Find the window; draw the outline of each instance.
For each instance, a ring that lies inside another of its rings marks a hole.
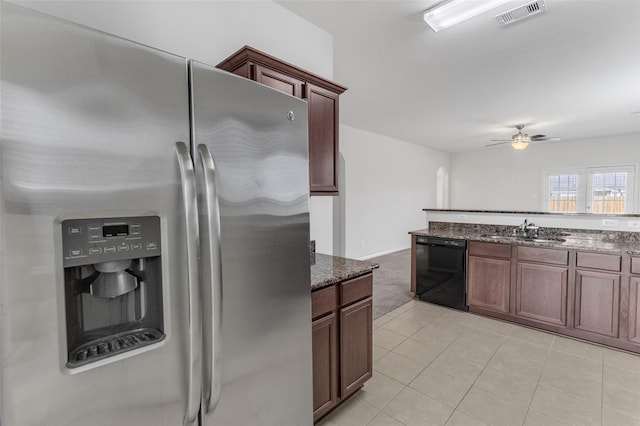
[[[543,207],[544,211],[569,213],[574,212],[589,212],[601,214],[629,213],[633,211],[634,196],[633,184],[635,180],[635,166],[612,166],[610,167],[592,167],[581,169],[544,171],[543,176]]]
[[[596,168],[587,168],[588,185],[587,190],[588,196],[586,210],[588,212],[604,214],[629,213],[633,211],[633,196],[634,166],[622,166],[620,167]]]
[[[555,212],[577,212],[578,188],[579,175],[575,174],[563,174],[561,175],[552,175],[548,177],[548,184],[549,188],[548,193],[548,211]]]

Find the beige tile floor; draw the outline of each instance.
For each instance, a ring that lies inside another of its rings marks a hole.
[[[548,426],[567,425],[640,426],[640,357],[507,323],[422,302],[413,300],[374,320],[374,375],[360,391],[320,422],[318,426],[421,426],[444,425]]]

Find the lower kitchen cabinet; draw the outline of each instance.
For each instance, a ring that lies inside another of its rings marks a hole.
[[[632,255],[613,254],[556,248],[548,248],[470,241],[468,247],[467,298],[470,311],[621,349],[640,353],[640,257]]]
[[[515,316],[540,324],[548,324],[563,327],[567,327],[567,298],[569,283],[569,251],[534,247],[518,247],[516,251],[517,260],[516,265]]]
[[[574,329],[592,333],[596,336],[605,336],[618,338],[620,334],[620,313],[622,255],[582,252],[577,252],[576,257],[574,315]]]
[[[568,268],[564,267],[517,262],[515,315],[529,320],[561,326],[567,326],[567,300],[568,278]]]
[[[340,310],[340,347],[341,384],[340,389],[341,397],[346,397],[360,388],[372,375],[372,297],[368,298]]]
[[[467,303],[470,308],[475,307],[500,313],[509,313],[511,265],[511,249],[509,245],[494,243],[484,243],[471,241],[469,245],[467,284]]]
[[[335,312],[312,322],[313,380],[313,400],[314,418],[318,418],[329,412],[336,406],[338,394],[337,357],[337,321]]]
[[[593,271],[576,270],[575,281],[575,311],[574,328],[613,337],[618,337],[620,309],[620,275]]]
[[[627,338],[629,342],[633,343],[640,344],[640,276],[631,276],[629,281],[628,314],[628,323]]]
[[[327,288],[312,292],[313,390],[314,423],[323,417],[360,388],[372,375],[372,273],[335,284]]]

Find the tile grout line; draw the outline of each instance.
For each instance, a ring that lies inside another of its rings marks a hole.
[[[601,419],[600,424],[604,426],[604,397],[605,377],[604,379],[605,371],[605,355],[603,350],[602,357],[602,371],[601,384],[602,382],[601,389],[601,402],[600,406],[601,410],[601,414],[600,419]]]
[[[528,416],[534,399],[539,388],[541,379],[548,361],[550,353],[555,342],[557,336],[553,336],[551,343],[547,349],[547,356],[543,365],[542,370],[537,380],[535,388],[532,396],[527,407],[527,412],[526,410],[525,416],[523,420],[523,426]],[[552,418],[554,417],[549,416]]]
[[[459,410],[458,408],[469,393],[478,380],[479,378],[489,365],[491,361],[495,356],[504,343],[504,339],[494,352],[485,365],[482,369],[480,373],[473,382],[469,388],[462,397],[457,405],[454,409],[454,412]],[[459,411],[474,419],[479,421],[484,424],[488,424],[486,422],[471,415],[471,414],[467,413],[462,410]],[[499,396],[488,390],[482,389],[494,395]],[[506,340],[507,336],[503,336]],[[525,417],[526,420],[526,414]],[[523,421],[524,423],[524,418]]]
[[[428,395],[426,395],[409,385],[432,364],[435,359],[436,359],[448,348],[456,341],[461,337],[459,336],[452,341],[439,351],[438,355],[430,361],[420,371],[407,385],[401,382],[404,386],[398,394],[407,388],[417,392],[420,394],[432,399],[444,405],[448,405]],[[414,335],[424,328],[428,326],[428,324],[418,330],[408,337],[402,342],[389,351],[389,352],[393,352],[396,347],[408,340]],[[406,426],[406,424],[392,415],[385,412],[385,414],[391,417]],[[434,320],[443,316],[447,312],[444,311],[434,318]],[[456,410],[455,407],[451,414],[445,422],[446,423]],[[387,403],[384,407],[388,406],[397,396],[397,394],[392,400]],[[394,352],[398,357],[403,355]],[[411,308],[403,313],[407,312],[415,308]],[[442,373],[448,376],[451,376],[446,373]],[[384,408],[379,411],[383,412]],[[396,381],[396,379],[390,378]],[[377,372],[379,374],[383,373]],[[418,341],[419,343],[423,342]],[[467,328],[466,326],[463,327]]]
[[[445,425],[458,409],[459,406],[475,383],[482,373],[488,364],[495,354],[495,351],[492,356],[468,389],[467,390],[458,403],[454,408],[452,412],[448,417],[445,423]],[[447,349],[460,339],[461,335],[457,336],[457,337],[441,350],[437,357],[432,360],[429,364],[430,364],[436,359]],[[486,425],[487,423],[462,411],[461,412],[476,420],[477,420]],[[469,326],[461,324],[457,324],[463,326],[465,329],[474,328]],[[445,372],[441,373],[451,377],[455,377]],[[422,394],[419,390],[412,388],[412,389]],[[437,401],[445,405],[448,405],[440,401],[439,401]],[[477,366],[478,364],[473,363]],[[426,369],[428,367],[428,366],[424,368]],[[431,398],[433,398],[429,396],[425,395]],[[496,351],[497,353],[497,348]]]

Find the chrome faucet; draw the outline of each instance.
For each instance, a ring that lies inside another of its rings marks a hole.
[[[537,226],[532,222],[528,222],[528,219],[525,219],[523,223],[519,226],[520,231],[520,235],[525,238],[536,238],[538,237],[538,233],[540,228]]]

